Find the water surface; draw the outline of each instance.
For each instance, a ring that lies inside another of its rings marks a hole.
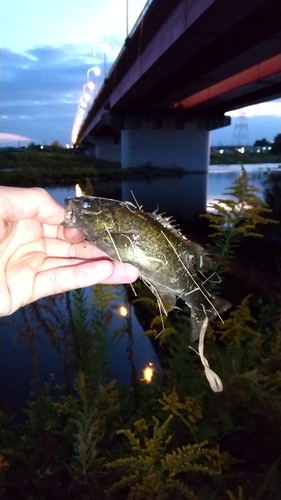
[[[187,217],[193,217],[205,210],[207,203],[218,197],[222,197],[223,193],[241,173],[240,165],[210,166],[208,175],[202,174],[190,174],[179,178],[155,179],[109,183],[107,195],[106,184],[98,187],[97,195],[132,201],[131,190],[144,210],[153,211],[158,207],[169,215],[174,215],[179,221]],[[0,397],[2,401],[7,401],[7,395],[17,403],[15,407],[19,407],[28,396],[32,388],[31,355],[26,343],[21,339],[14,345],[14,336],[22,331],[26,326],[23,321],[23,311],[21,310],[9,317],[0,319]],[[131,341],[126,334],[117,345],[110,355],[110,359],[112,363],[112,374],[119,384],[128,384],[130,380],[130,365],[128,361],[128,341],[133,351],[134,360],[139,377],[141,370],[148,362],[152,362],[159,367],[155,353],[148,338],[140,338],[143,330],[136,318],[134,308],[129,304],[130,316],[126,319],[128,328],[132,333]],[[50,339],[43,327],[38,325],[40,337],[35,343],[40,366],[41,380],[49,380],[50,373],[54,374],[58,383],[62,382],[62,361],[57,352],[51,348]],[[53,300],[53,306],[50,302],[38,301],[45,306],[45,318],[48,325],[53,324],[59,334],[61,326],[52,313],[57,306],[65,320],[65,325],[69,320],[69,313],[67,309],[65,296]],[[267,169],[278,169],[278,164],[245,165],[253,185],[261,189],[261,197]],[[60,203],[64,204],[64,198],[75,196],[75,186],[47,188],[48,192]],[[33,313],[26,311],[27,323],[31,328],[36,320]],[[111,328],[114,329],[125,320],[115,315],[112,320]],[[89,298],[90,289],[86,291]]]

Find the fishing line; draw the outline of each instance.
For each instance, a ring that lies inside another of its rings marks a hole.
[[[200,273],[204,279],[203,283],[202,283],[203,285],[208,282],[212,283],[213,284],[219,284],[223,281],[222,280],[216,272],[213,272],[208,278],[204,275],[202,271],[198,270],[198,273]],[[212,280],[212,279],[215,275],[216,279]]]
[[[130,190],[131,195],[135,203],[137,208],[141,210],[142,208],[141,204],[140,206],[132,190]]]

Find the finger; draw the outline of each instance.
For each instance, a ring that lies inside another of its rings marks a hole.
[[[64,208],[56,202],[44,189],[38,188],[19,188],[0,186],[0,196],[1,216],[5,220],[10,221],[14,221],[26,218],[33,218],[41,222],[51,224],[62,224],[64,217]]]
[[[34,292],[32,300],[36,300],[47,296],[93,285],[97,283],[102,283],[108,280],[112,275],[114,271],[114,264],[109,260],[102,260],[96,262],[92,261],[76,265],[55,268],[38,273],[35,279],[34,286]]]
[[[84,240],[85,236],[83,232],[81,230],[74,228],[70,228],[61,226],[61,228],[59,228],[58,235],[62,237],[66,240],[72,243],[76,243],[81,241]]]
[[[130,264],[126,264],[117,262],[113,262],[115,268],[113,273],[110,277],[109,279],[104,280],[103,284],[123,284],[132,283],[138,279],[140,274],[139,269],[134,266]]]
[[[87,265],[90,264],[96,272],[97,268],[95,264],[100,265],[104,261],[108,261],[113,265],[112,274],[109,278],[104,280],[105,283],[110,283],[115,284],[120,283],[129,283],[135,281],[139,276],[139,270],[135,267],[131,265],[117,262],[112,262],[111,259],[101,252],[101,255],[93,260],[86,259],[68,258],[58,258],[52,257],[45,259],[45,260],[40,267],[39,272],[43,273],[65,267],[72,268],[83,264]],[[90,282],[90,285],[95,284],[91,281],[96,277],[93,275],[89,278]],[[90,286],[86,284],[82,286]]]
[[[97,256],[93,259],[76,258],[50,257],[45,259],[38,269],[38,272],[42,273],[43,272],[58,268],[65,267],[71,267],[82,264],[86,263],[95,262],[99,262],[102,260],[107,260],[111,262],[113,261],[107,256],[103,254],[104,255]]]
[[[66,241],[54,238],[45,238],[45,250],[48,257],[64,257],[86,259],[91,259],[103,257],[109,258],[104,252],[94,245],[83,241],[79,243],[72,244]]]

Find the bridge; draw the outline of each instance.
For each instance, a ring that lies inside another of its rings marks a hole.
[[[96,157],[121,162],[124,168],[147,163],[163,167],[173,165],[187,167],[196,172],[206,172],[209,161],[209,131],[229,124],[231,119],[223,114],[227,111],[281,96],[281,0],[149,0],[103,84],[77,136],[76,145],[88,149],[95,148]]]

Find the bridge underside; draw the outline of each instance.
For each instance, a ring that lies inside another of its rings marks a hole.
[[[232,2],[224,0],[175,0],[171,2],[160,0],[152,0],[148,6],[140,22],[127,39],[121,53],[111,69],[84,122],[78,136],[77,145],[86,145],[91,141],[95,141],[97,157],[119,158],[124,167],[147,163],[163,166],[178,165],[198,170],[207,168],[208,160],[205,153],[209,130],[228,125],[224,113],[233,109],[275,98],[281,95],[281,0],[236,0]],[[121,138],[118,144],[117,135]]]
[[[94,150],[95,157],[103,160],[121,162],[123,169],[147,164],[163,168],[168,167],[180,167],[193,172],[206,172],[209,164],[209,130],[230,124],[230,117],[211,117],[200,115],[194,115],[192,119],[179,111],[170,113],[154,114],[131,113],[123,114],[107,112],[103,115],[103,127],[100,133],[88,137],[84,147],[88,150]]]
[[[99,121],[105,106],[115,111],[144,111],[172,109],[186,99],[233,77],[239,75],[240,99],[235,103],[230,92],[238,90],[238,82],[233,80],[233,87],[221,88],[221,93],[216,96],[216,112],[230,111],[231,106],[240,106],[280,96],[281,70],[280,55],[281,37],[281,0],[237,0],[230,2],[223,0],[174,0],[168,3],[161,0],[153,0],[144,15],[141,22],[127,39],[118,59],[112,68],[91,109],[78,137],[79,144],[91,128],[95,128]],[[242,72],[251,68],[259,68],[264,64],[270,65],[270,71],[258,73],[252,72],[252,77],[246,81],[240,78]],[[194,111],[195,107],[206,110],[207,103],[204,98],[201,107],[199,102],[188,104],[188,108]]]

